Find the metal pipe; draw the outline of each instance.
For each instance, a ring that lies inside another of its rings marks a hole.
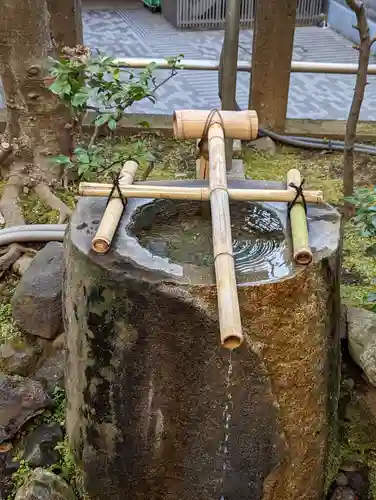
[[[336,74],[356,74],[358,70],[358,64],[336,63],[322,63],[294,61],[291,64],[291,71],[299,73],[313,73]],[[146,68],[150,63],[155,63],[159,69],[171,69],[171,67],[165,59],[141,58],[118,58],[114,61],[125,67],[136,69],[141,69]],[[220,66],[220,62],[213,60],[189,60],[187,59],[177,65],[177,69],[182,70],[195,70],[218,71]],[[237,72],[251,72],[251,64],[246,61],[237,61]],[[368,67],[368,75],[376,75],[376,64],[370,64]]]
[[[223,46],[221,53],[221,59],[220,63],[222,68],[221,77],[221,102],[223,110],[235,110],[236,98],[237,68],[240,23],[240,2],[237,0],[227,0],[226,5],[226,13],[225,30]],[[225,154],[227,171],[231,170],[232,166],[233,146],[233,139],[225,139]]]

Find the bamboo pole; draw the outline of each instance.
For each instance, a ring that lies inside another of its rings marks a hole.
[[[228,138],[247,140],[253,140],[257,138],[258,132],[258,119],[257,114],[254,110],[236,111],[227,111],[223,110],[219,111],[193,110],[179,110],[174,112],[173,119],[173,127],[175,138],[188,139],[202,138],[205,131],[210,116],[210,123],[223,125],[226,136]]]
[[[210,126],[208,133],[209,155],[209,182],[212,228],[214,261],[216,280],[221,343],[227,349],[234,349],[240,346],[243,341],[243,337],[239,304],[236,281],[232,242],[229,197],[227,187],[224,131],[220,124],[215,123]]]
[[[291,230],[293,246],[293,257],[296,263],[302,265],[307,265],[311,263],[313,258],[312,252],[309,245],[309,240],[307,219],[304,207],[301,203],[297,203],[290,209],[290,216]],[[291,183],[299,187],[301,183],[301,175],[299,171],[295,169],[291,169],[287,174],[287,188],[296,196],[295,188],[289,187]]]
[[[92,241],[92,248],[96,253],[103,254],[107,253],[109,249],[123,212],[124,208],[123,203],[119,196],[111,198],[107,206],[95,236]],[[127,161],[124,165],[120,173],[119,180],[119,187],[123,184],[127,185],[131,184],[134,180],[138,165],[135,161]],[[108,194],[109,197],[111,191]]]
[[[171,186],[138,184],[132,185],[126,185],[122,184],[121,189],[122,195],[126,198],[154,198],[177,199],[195,200],[202,201],[209,200],[210,194],[210,189],[206,187]],[[280,202],[288,203],[293,201],[295,197],[295,191],[291,189],[260,189],[228,188],[228,192],[230,199],[237,201]],[[102,197],[109,196],[112,189],[112,184],[107,184],[83,182],[79,185],[79,196]],[[306,190],[304,194],[307,203],[322,204],[324,200],[322,191]],[[119,197],[116,191],[112,196]],[[302,201],[299,196],[298,202]]]

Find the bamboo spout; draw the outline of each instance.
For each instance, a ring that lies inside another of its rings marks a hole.
[[[122,200],[118,197],[115,197],[109,201],[97,232],[92,241],[92,248],[96,253],[103,254],[107,253],[109,249],[117,228],[123,212],[124,208]],[[122,168],[119,179],[119,184],[130,184],[133,182],[138,166],[137,162],[131,161],[127,161]]]
[[[217,289],[221,344],[227,349],[234,349],[240,346],[243,341],[243,337],[235,273],[235,269],[232,244],[229,198],[227,187],[225,152],[224,132],[220,124],[215,123],[210,126],[208,133],[209,155],[209,183],[213,241],[213,250]]]
[[[309,243],[307,219],[304,207],[301,203],[297,203],[290,209],[290,214],[291,232],[293,244],[293,256],[296,263],[300,265],[307,265],[312,262],[313,256]],[[287,188],[296,193],[295,189],[291,187],[291,185],[300,186],[301,182],[301,175],[299,171],[295,169],[291,169],[287,174]]]
[[[224,127],[224,131],[227,138],[246,140],[253,140],[257,138],[258,132],[258,117],[256,112],[252,110],[238,111],[228,111],[222,110],[217,112],[211,116],[212,111],[200,110],[180,110],[174,112],[173,119],[173,123],[174,137],[182,139],[193,139],[202,138],[206,128],[209,118],[212,125],[219,124]]]

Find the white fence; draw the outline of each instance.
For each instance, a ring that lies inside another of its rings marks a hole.
[[[163,5],[166,16],[173,24],[179,28],[187,28],[206,29],[223,27],[225,20],[226,0],[164,0]],[[323,10],[323,0],[298,0],[297,15],[297,25],[315,25],[319,20]],[[252,26],[254,18],[256,0],[241,0],[241,23],[242,27],[248,27]]]

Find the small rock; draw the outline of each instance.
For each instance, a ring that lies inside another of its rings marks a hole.
[[[38,414],[45,408],[51,404],[51,400],[44,391],[40,383],[27,378],[16,376],[11,376],[1,372],[0,377],[0,443],[13,437],[23,425],[28,420]]]
[[[49,243],[41,250],[37,254],[21,279],[15,290],[12,301],[13,317],[17,324],[27,333],[49,339],[54,339],[61,330],[62,320],[62,287],[64,267],[63,254],[63,244],[55,242]]]
[[[348,328],[348,334],[349,350],[353,359],[363,370],[368,380],[372,385],[376,386],[376,314],[365,309],[355,308],[348,308],[347,320]]]
[[[13,375],[27,376],[34,371],[39,358],[43,351],[43,340],[32,337],[24,336],[15,338],[0,346],[0,370],[8,374]]]
[[[25,448],[23,458],[33,468],[40,467],[44,467],[46,468],[58,462],[59,458],[59,454],[55,449],[56,445],[63,440],[63,433],[61,427],[55,423],[48,424],[43,424],[32,431],[27,437],[25,443]]]
[[[337,486],[343,487],[348,486],[348,480],[347,476],[343,473],[342,472],[338,474],[335,480]]]
[[[46,392],[51,396],[56,385],[64,388],[65,353],[65,334],[62,334],[55,339],[47,351],[45,356],[37,368],[32,377],[35,380],[39,381],[43,386]]]
[[[174,177],[176,178],[174,179],[183,179],[187,178],[187,173],[183,172],[177,172],[179,173],[175,173]]]
[[[255,140],[250,142],[248,145],[249,146],[257,151],[264,152],[269,154],[273,156],[277,153],[277,147],[275,142],[269,137],[265,136],[266,137],[260,137]]]
[[[18,491],[14,500],[75,500],[75,496],[73,491],[70,486],[66,483],[58,476],[46,470],[37,467],[31,474],[27,481]]]
[[[367,467],[364,467],[356,471],[348,472],[346,473],[349,482],[348,486],[353,490],[359,499],[366,498],[368,497],[369,485],[369,477],[368,479],[369,473]]]
[[[331,497],[331,500],[357,500],[357,497],[355,493],[351,488],[345,487],[339,487],[337,488],[336,488]]]

